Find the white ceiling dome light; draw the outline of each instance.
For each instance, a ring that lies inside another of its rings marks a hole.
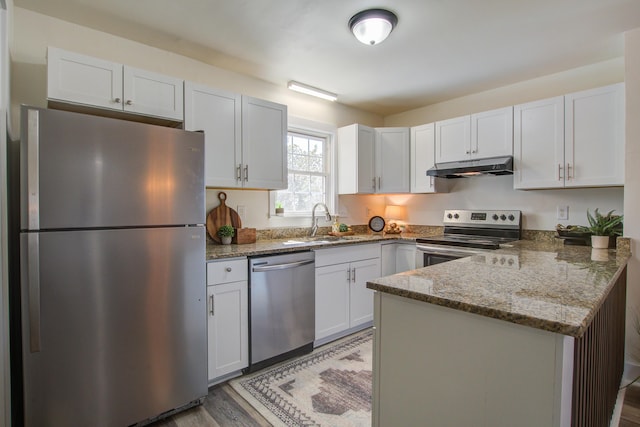
[[[349,28],[357,39],[361,42],[368,45],[375,45],[380,43],[386,39],[395,27],[398,21],[397,15],[385,9],[368,9],[355,14],[349,21]]]

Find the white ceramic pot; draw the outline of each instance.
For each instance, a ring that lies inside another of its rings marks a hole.
[[[222,244],[227,245],[231,244],[232,238],[232,236],[222,236],[221,239]]]
[[[598,249],[605,249],[609,247],[609,243],[610,237],[608,236],[591,236],[591,239],[592,247]]]

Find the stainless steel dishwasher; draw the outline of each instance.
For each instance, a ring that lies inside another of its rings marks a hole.
[[[249,261],[250,279],[249,283],[250,339],[250,366],[244,371],[251,372],[294,356],[310,352],[313,348],[315,332],[315,253],[310,251],[260,257],[251,257]]]

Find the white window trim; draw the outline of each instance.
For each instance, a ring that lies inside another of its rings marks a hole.
[[[337,214],[337,164],[337,151],[336,142],[337,128],[333,125],[317,122],[302,118],[288,117],[288,132],[295,132],[325,138],[327,142],[327,159],[329,163],[329,170],[327,205],[329,212],[333,215]],[[275,214],[275,191],[269,191],[269,218],[279,218]],[[284,217],[297,218],[311,218],[311,213],[288,213],[285,211]]]

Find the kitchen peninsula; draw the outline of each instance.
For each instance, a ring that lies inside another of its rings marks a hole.
[[[369,281],[368,287],[375,290],[375,313],[373,425],[493,426],[608,426],[622,374],[624,358],[624,329],[627,252],[519,240],[508,248]]]

